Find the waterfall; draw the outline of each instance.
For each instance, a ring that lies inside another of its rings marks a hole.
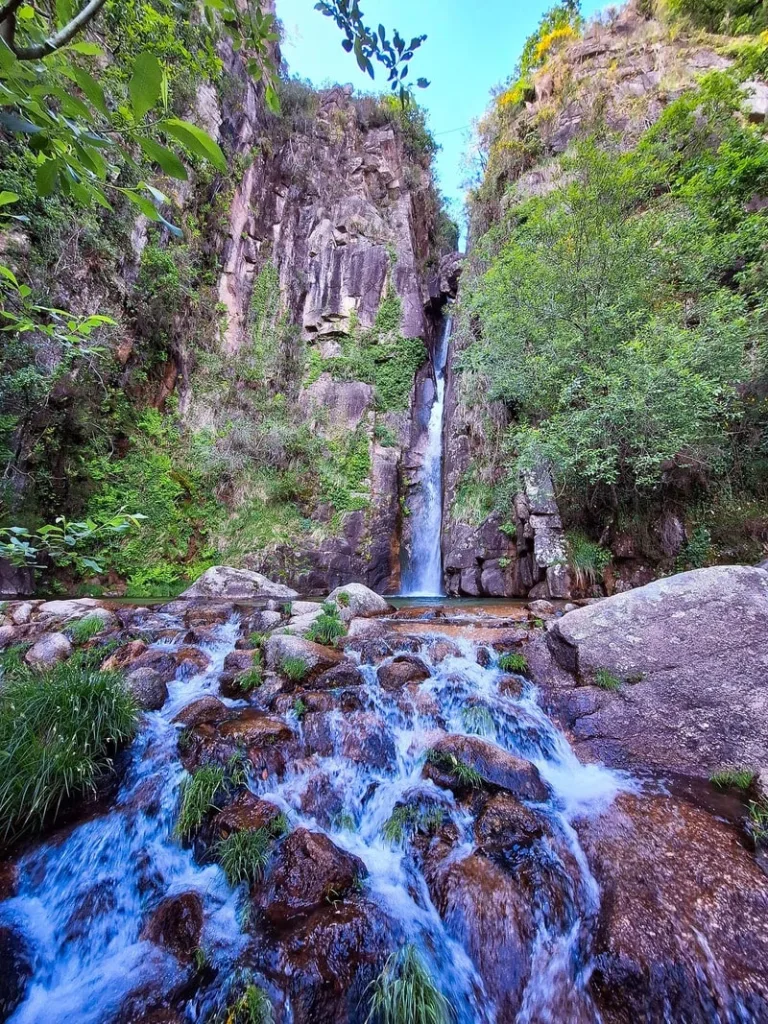
[[[436,389],[429,416],[427,440],[419,484],[422,496],[412,524],[412,547],[408,563],[403,572],[402,593],[407,596],[437,596],[443,594],[441,541],[442,523],[443,416],[444,412],[446,363],[453,318],[445,316],[433,363]]]

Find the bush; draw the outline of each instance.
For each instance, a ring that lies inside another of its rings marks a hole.
[[[526,657],[522,654],[517,652],[506,652],[499,657],[498,662],[499,669],[503,672],[508,672],[518,674],[524,674],[528,669],[528,665]]]
[[[307,633],[307,638],[311,641],[326,645],[332,645],[346,633],[346,627],[341,620],[338,607],[332,602],[325,602],[321,614],[311,626]]]
[[[283,659],[280,666],[281,671],[291,682],[300,682],[304,680],[309,670],[309,667],[306,661],[300,657],[289,656]]]
[[[365,1024],[451,1024],[455,1016],[448,1002],[437,987],[413,944],[408,944],[388,958],[380,975],[371,985],[371,1005]]]
[[[592,541],[582,533],[575,532],[568,535],[568,563],[574,574],[576,584],[580,591],[584,591],[594,586],[602,580],[604,572],[611,560],[611,553],[600,545]]]
[[[64,664],[42,674],[19,667],[10,673],[4,668],[5,684],[0,694],[0,829],[6,839],[39,829],[54,820],[67,803],[95,792],[97,784],[112,768],[112,758],[117,748],[131,739],[135,731],[138,715],[135,703],[116,674],[82,670],[70,664]]]

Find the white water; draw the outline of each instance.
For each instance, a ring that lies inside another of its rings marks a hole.
[[[558,1021],[558,1006],[578,1006],[580,1022],[599,1020],[585,988],[589,975],[588,933],[598,906],[598,891],[569,822],[572,816],[600,812],[627,781],[600,766],[581,766],[565,740],[537,706],[530,685],[518,699],[499,691],[500,671],[478,665],[473,645],[465,642],[459,655],[434,666],[426,657],[431,676],[420,689],[435,698],[431,711],[418,711],[403,694],[384,691],[378,684],[375,665],[360,667],[366,682],[359,692],[364,708],[379,717],[381,736],[391,743],[396,755],[380,768],[354,763],[342,755],[344,715],[330,712],[334,752],[301,760],[282,779],[251,777],[249,788],[285,808],[292,825],[326,832],[336,844],[363,859],[369,873],[363,894],[380,908],[397,943],[414,942],[456,1011],[457,1024],[493,1024],[498,1017],[471,957],[433,905],[427,885],[409,846],[394,846],[382,837],[382,827],[400,802],[427,798],[440,803],[460,835],[449,856],[459,862],[475,850],[471,817],[450,794],[422,777],[423,758],[438,730],[467,734],[465,712],[470,703],[486,708],[494,724],[485,738],[534,763],[551,788],[551,800],[535,809],[547,819],[568,864],[553,847],[545,854],[563,892],[564,915],[550,915],[545,904],[535,908],[538,932],[519,1021]],[[63,838],[40,846],[20,861],[20,893],[0,906],[0,923],[15,922],[35,949],[34,977],[11,1024],[112,1024],[121,1021],[125,999],[138,990],[172,994],[193,972],[140,936],[149,912],[166,896],[193,889],[201,893],[207,917],[201,945],[219,974],[212,986],[188,998],[184,1020],[203,1021],[217,1007],[247,939],[239,930],[240,911],[247,902],[246,890],[231,891],[216,864],[199,865],[172,835],[182,772],[176,754],[176,728],[170,721],[180,708],[202,694],[215,692],[223,660],[238,635],[237,619],[218,628],[219,641],[205,646],[213,661],[207,673],[174,682],[164,711],[148,715],[146,728],[132,749],[131,764],[112,811],[71,829]],[[304,808],[308,784],[324,775],[339,796],[341,812],[333,820]],[[288,719],[296,729],[302,728],[292,713]],[[284,1008],[286,1021],[291,1019],[290,1002]]]
[[[435,395],[430,412],[426,447],[419,484],[423,496],[412,525],[412,546],[408,563],[403,572],[402,594],[406,596],[440,596],[443,592],[441,540],[442,522],[443,430],[447,357],[452,325],[451,317],[446,316],[443,322],[441,334],[434,356]]]

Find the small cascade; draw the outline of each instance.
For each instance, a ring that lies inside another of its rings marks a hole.
[[[440,338],[434,354],[435,395],[429,415],[427,439],[419,483],[420,497],[412,525],[412,541],[410,555],[402,576],[402,593],[406,596],[438,596],[444,593],[443,583],[441,539],[442,527],[443,425],[447,358],[453,318],[446,316],[443,322]]]

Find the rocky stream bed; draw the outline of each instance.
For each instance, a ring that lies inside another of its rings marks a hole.
[[[103,630],[86,644],[108,645],[107,666],[122,670],[145,710],[137,738],[116,758],[116,779],[53,834],[12,850],[0,873],[0,1019],[19,1024],[121,1024],[267,1020],[245,1015],[244,993],[257,990],[268,999],[275,1021],[301,1024],[363,1023],[369,1015],[371,987],[391,953],[412,945],[449,1003],[456,1023],[759,1022],[768,1020],[768,884],[743,825],[744,805],[694,777],[634,761],[607,768],[585,744],[584,717],[577,736],[567,735],[542,708],[553,707],[565,725],[562,668],[541,652],[562,650],[546,640],[570,620],[541,605],[420,606],[396,610],[358,584],[331,594],[347,633],[334,647],[304,638],[324,609],[276,590],[242,591],[243,576],[213,576],[183,599],[153,609],[85,602],[18,602],[5,607],[2,644],[27,643],[27,658],[66,658],[67,625],[87,615],[103,618]],[[261,870],[247,881],[231,885],[220,863],[223,840],[255,831],[265,838]],[[202,769],[218,780],[195,823],[179,822],[184,790]],[[582,681],[572,692],[598,703],[623,699]]]

